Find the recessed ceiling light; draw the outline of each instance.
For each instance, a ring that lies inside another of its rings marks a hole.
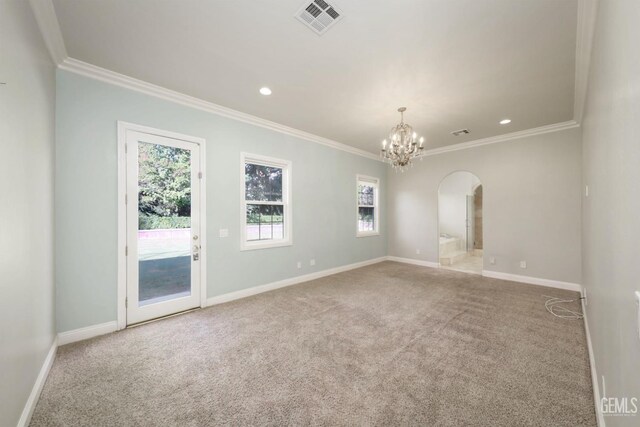
[[[272,92],[270,88],[266,87],[263,87],[259,90],[261,94],[267,96],[272,94]]]
[[[511,123],[511,120],[509,119],[504,119],[499,122],[501,125],[505,125]]]

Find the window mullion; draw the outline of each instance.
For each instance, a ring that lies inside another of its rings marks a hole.
[[[246,200],[245,198],[245,204],[250,205],[271,205],[284,206],[285,204],[284,202],[268,201],[247,200]]]
[[[250,239],[244,238],[241,244],[241,249],[283,246],[290,244],[291,232],[285,224],[290,220],[290,186],[291,163],[287,161],[241,153],[244,186],[241,197],[245,221],[243,235],[250,236]],[[249,196],[262,198],[257,200],[247,200]],[[268,198],[277,198],[281,200],[274,201],[268,200]]]

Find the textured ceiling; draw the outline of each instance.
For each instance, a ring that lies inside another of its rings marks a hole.
[[[380,142],[400,119],[395,110],[401,105],[408,108],[405,118],[427,141],[428,149],[571,120],[573,115],[577,12],[577,0],[420,0],[372,1],[337,0],[333,3],[343,12],[343,19],[320,37],[293,17],[302,4],[300,0],[112,0],[108,1],[54,0],[55,9],[70,57],[234,109],[376,153]],[[449,132],[467,127],[471,134],[454,138]],[[259,94],[258,88],[268,85],[274,92],[269,98]],[[497,121],[508,116],[513,123],[502,127]]]

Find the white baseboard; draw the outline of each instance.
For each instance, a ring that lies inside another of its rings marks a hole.
[[[579,284],[554,280],[518,275],[487,270],[482,270],[482,276],[492,278],[543,286],[572,291],[581,292],[583,287]],[[386,260],[434,268],[441,268],[456,271],[464,271],[449,267],[440,266],[440,264],[436,262],[391,256],[387,256]],[[469,274],[477,274],[473,273],[469,272]]]
[[[606,427],[604,417],[602,413],[600,402],[601,402],[601,397],[598,378],[596,368],[595,360],[590,333],[586,308],[583,298],[582,303],[582,309],[588,350],[591,374],[595,405],[596,416],[598,427]]]
[[[54,361],[57,349],[57,338],[54,338],[53,343],[46,357],[29,396],[17,425],[19,427],[24,427],[28,426],[42,390],[47,378],[52,365]]]
[[[58,345],[64,345],[106,334],[117,331],[117,322],[114,321],[104,323],[64,332],[58,334]]]
[[[216,296],[207,299],[207,306],[215,305],[228,302],[273,290],[305,282],[317,279],[331,275],[363,267],[381,262],[387,260],[387,256],[373,259],[324,270],[304,275],[294,277],[237,291]]]
[[[500,272],[486,270],[482,270],[482,275],[486,277],[499,279],[518,282],[554,288],[578,292],[582,292],[582,286],[579,284],[548,279],[532,277]]]
[[[393,256],[388,256],[385,258],[389,261],[392,261],[409,264],[422,266],[434,268],[438,268],[440,267],[439,263],[429,261],[412,259],[410,258],[405,258]]]

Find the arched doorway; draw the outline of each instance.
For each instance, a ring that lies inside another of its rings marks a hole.
[[[481,274],[483,267],[482,255],[483,247],[483,188],[479,178],[470,172],[464,171],[456,171],[446,176],[440,183],[438,193],[439,250],[439,261],[441,267],[472,273]]]

